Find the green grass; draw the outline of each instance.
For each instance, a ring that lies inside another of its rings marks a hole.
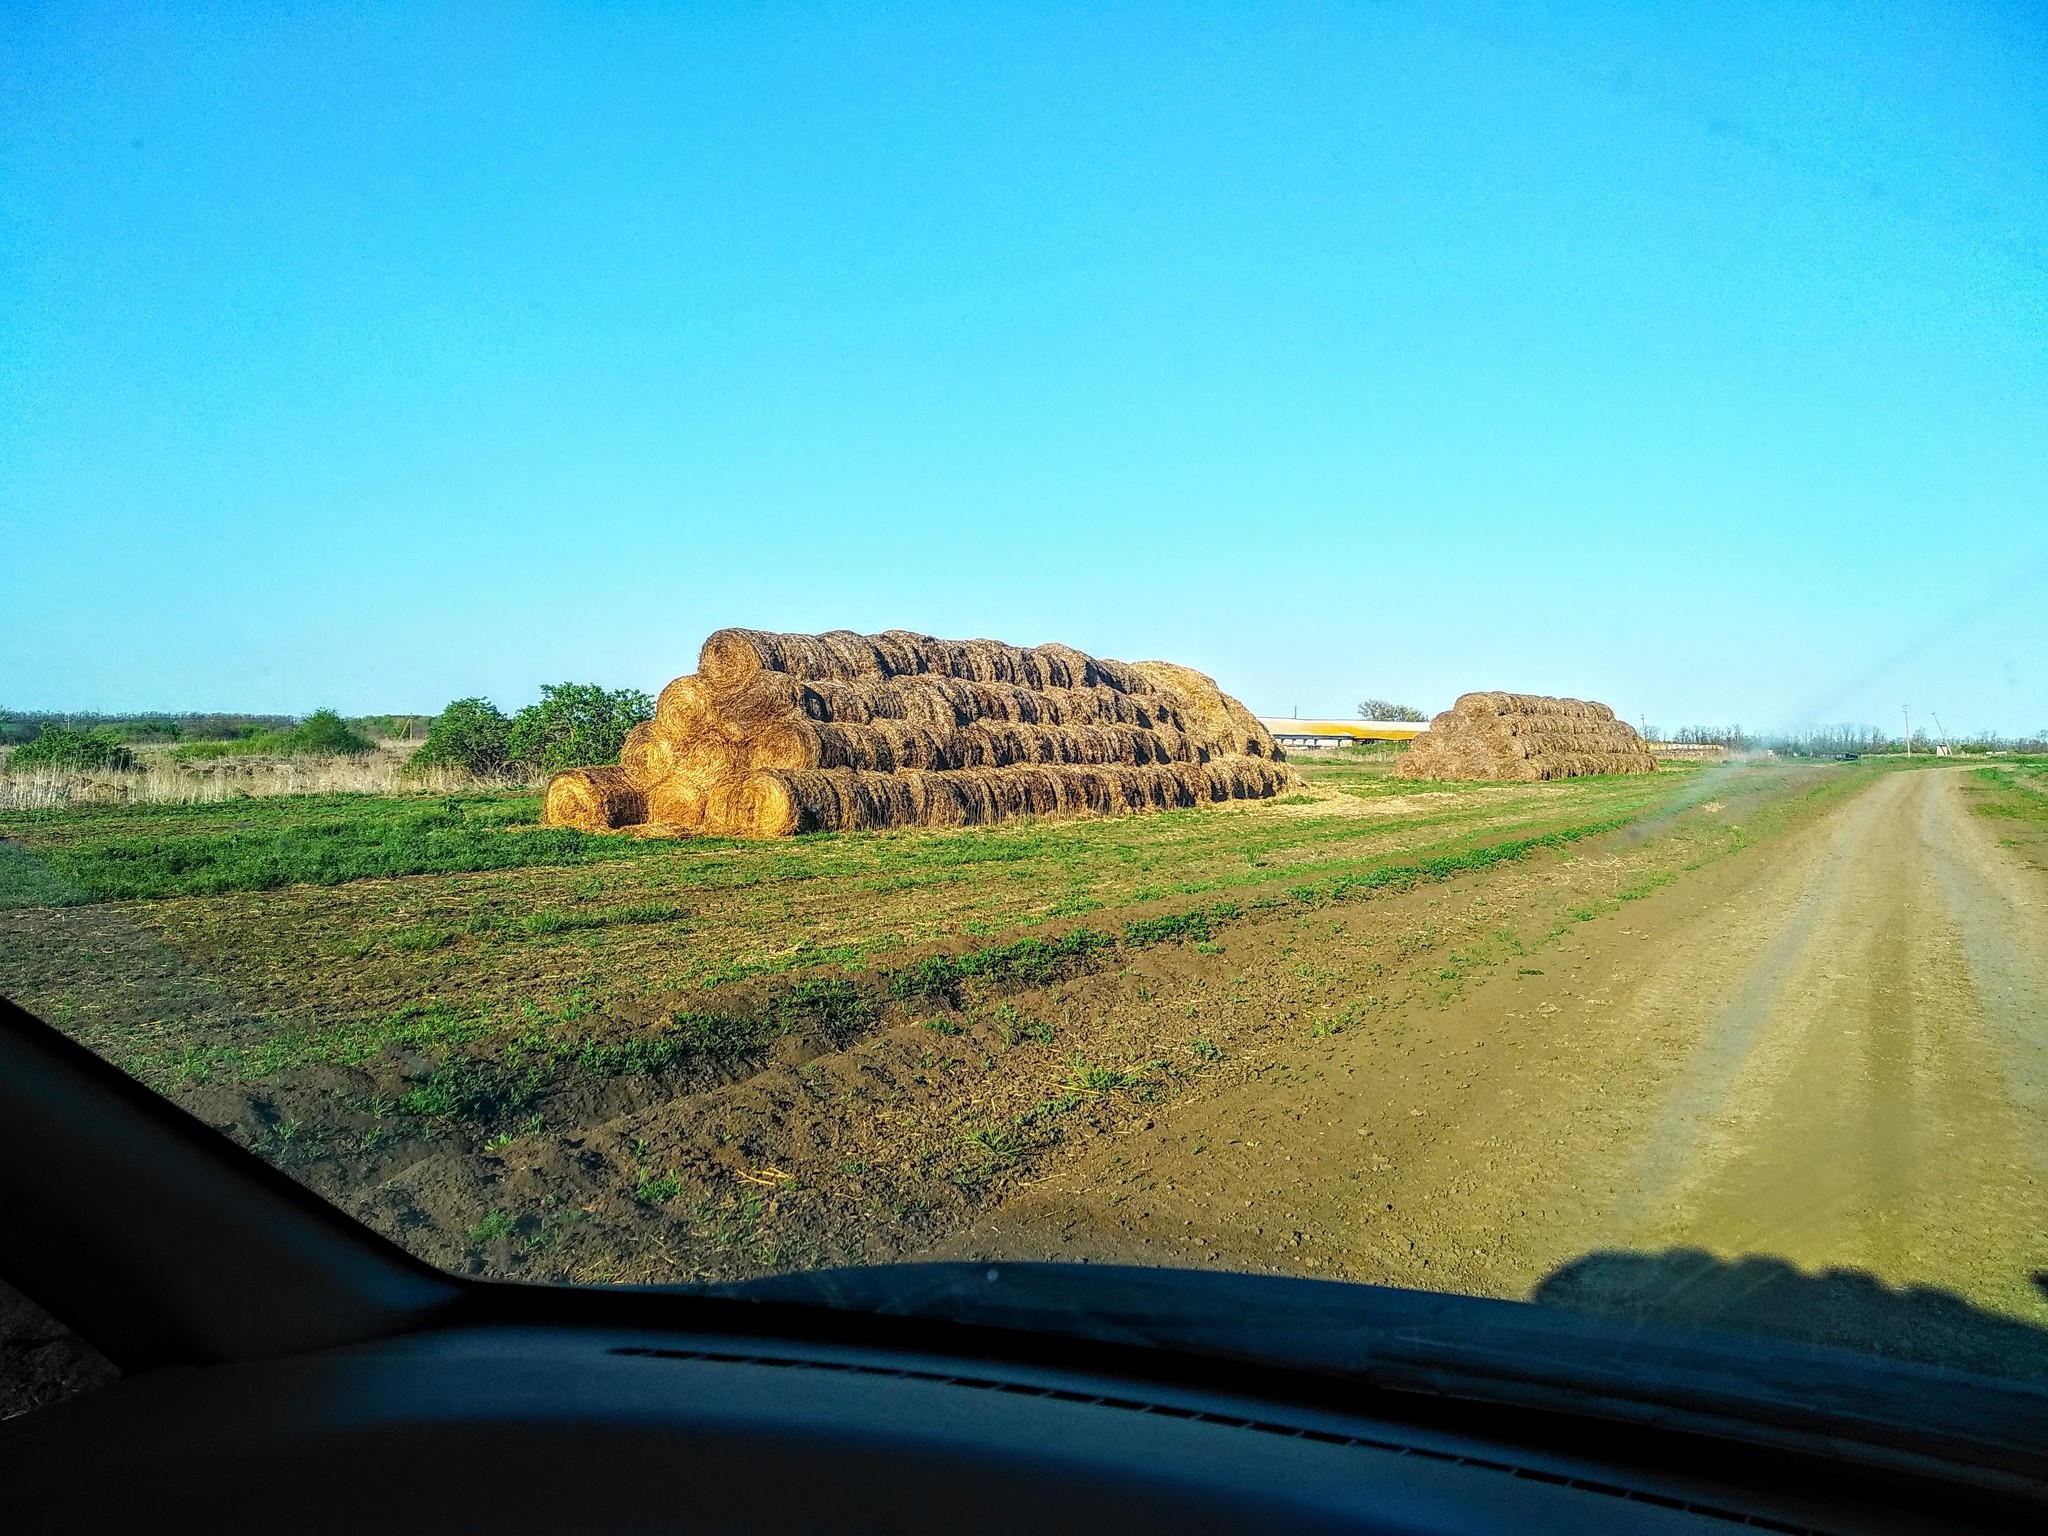
[[[807,837],[769,843],[641,840],[536,830],[534,796],[326,797],[199,806],[86,808],[0,815],[0,902],[14,937],[0,949],[0,985],[153,1082],[249,1081],[308,1064],[363,1065],[393,1049],[452,1065],[407,1084],[404,1114],[501,1126],[533,1112],[537,1069],[606,1078],[661,1073],[757,1051],[782,1033],[849,1041],[894,1007],[909,1017],[990,1006],[1008,1044],[1050,1041],[1051,1025],[1003,1013],[1003,993],[1042,985],[1156,945],[1218,946],[1230,924],[1259,914],[1320,909],[1557,850],[1637,820],[1676,816],[1698,774],[1438,789],[1390,779],[1379,764],[1312,765],[1310,805],[1216,808],[1101,821],[1024,821],[985,829]],[[68,915],[31,911],[111,898],[141,901],[132,919],[238,1001],[243,1022],[165,1035],[148,973],[85,990],[37,957],[73,953]]]
[[[125,806],[0,813],[0,835],[43,867],[33,874],[17,858],[0,865],[0,907],[214,895],[397,877],[649,861],[663,868],[667,885],[726,890],[805,879],[827,879],[881,898],[971,885],[1030,888],[1036,916],[1049,917],[1214,890],[1288,883],[1296,868],[1384,838],[1395,818],[1261,817],[1257,811],[1187,811],[1095,822],[1026,821],[967,831],[810,836],[765,846],[708,840],[677,843],[540,828],[537,796],[482,794],[450,798],[349,795],[238,801],[206,806]],[[1397,819],[1404,842],[1468,831],[1476,821],[1570,820],[1582,806],[1632,813],[1669,796],[1662,776],[1621,780],[1580,780],[1565,786],[1457,786],[1441,809],[1426,807]],[[1364,800],[1417,795],[1417,785],[1389,778],[1383,766],[1340,764],[1313,768],[1314,782]]]
[[[643,1168],[636,1181],[635,1197],[648,1205],[662,1205],[678,1197],[683,1191],[684,1183],[679,1174],[672,1169],[658,1176]]]
[[[2018,761],[1977,768],[1970,773],[1969,798],[1974,813],[2003,823],[1998,830],[2000,841],[2023,850],[2038,864],[2048,853],[2048,844],[2043,844],[2042,833],[2048,833],[2048,762]]]
[[[467,1235],[472,1246],[481,1247],[492,1242],[511,1238],[517,1230],[517,1221],[501,1209],[493,1209],[467,1230]]]
[[[1225,899],[1192,910],[1132,920],[1113,932],[1080,926],[1052,940],[1031,937],[958,955],[932,955],[889,975],[888,988],[893,997],[958,1000],[963,982],[978,979],[1015,985],[1042,986],[1076,972],[1097,952],[1116,946],[1133,950],[1167,942],[1206,941],[1225,925],[1246,915],[1246,905]],[[1266,897],[1256,904],[1266,910],[1287,906],[1319,907],[1387,889],[1399,889],[1525,858],[1536,851],[1562,849],[1582,839],[1629,825],[1630,817],[1620,817],[1449,852],[1420,860],[1384,862],[1368,869],[1348,871],[1325,882],[1302,884]]]
[[[867,981],[835,976],[809,976],[745,1012],[677,1010],[660,1033],[617,1041],[596,1040],[562,1028],[587,1015],[591,1005],[574,1003],[554,1012],[527,1005],[524,1031],[513,1032],[487,1010],[469,1019],[440,1004],[409,1005],[384,1020],[281,1033],[257,1047],[218,1048],[126,1063],[152,1078],[249,1080],[308,1063],[358,1065],[393,1045],[447,1051],[444,1064],[397,1101],[403,1114],[488,1124],[528,1110],[547,1081],[564,1065],[596,1079],[673,1072],[695,1061],[746,1056],[779,1035],[809,1029],[836,1045],[853,1039],[880,1019],[887,999],[960,1002],[965,984],[1010,988],[1043,986],[1071,975],[1113,951],[1128,953],[1213,932],[1247,912],[1238,902],[1226,901],[1168,918],[1135,920],[1112,932],[1079,927],[1056,939],[1030,938],[953,955],[935,955]],[[1301,886],[1259,904],[1261,911],[1295,907],[1313,910],[1390,889],[1403,889],[1563,847],[1609,827],[1595,824],[1346,875],[1325,884]],[[502,1060],[475,1059],[455,1053],[476,1041],[510,1037]],[[1017,1039],[1050,1040],[1050,1031],[1039,1026],[1009,1031]],[[1118,1085],[1090,1077],[1073,1086],[1097,1091]],[[1199,1059],[1210,1060],[1214,1047],[1202,1039],[1194,1047]]]
[[[536,826],[540,807],[536,796],[390,797],[341,795],[240,801],[208,806],[125,806],[0,814],[0,832],[19,852],[0,866],[0,908],[220,894],[304,885],[330,886],[360,879],[611,862],[658,850],[656,844]],[[27,853],[42,870],[31,871],[19,854]]]
[[[1979,803],[1981,814],[2023,817],[2048,816],[2048,762],[2016,761],[1971,769],[1970,779],[1976,788],[1993,792],[1996,797]]]

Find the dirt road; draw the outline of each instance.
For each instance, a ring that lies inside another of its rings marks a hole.
[[[1400,1041],[1338,1035],[1280,1082],[1264,1075],[1183,1105],[1026,1191],[942,1250],[948,1254],[1212,1263],[1695,1316],[2000,1367],[2041,1341],[2003,1321],[2048,1325],[2048,1045],[2048,876],[1999,846],[1953,770],[1887,774],[1831,813],[1589,924],[1441,1009],[1418,1003]]]

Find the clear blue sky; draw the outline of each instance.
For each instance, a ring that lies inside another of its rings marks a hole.
[[[1264,713],[1347,712],[1367,692],[1439,709],[1467,688],[1503,687],[1597,697],[1656,724],[1895,720],[1902,700],[1958,729],[2048,727],[2048,31],[2038,6],[1288,6],[8,6],[0,20],[0,704],[20,708],[432,709],[458,693],[524,703],[544,680],[660,686],[715,626],[919,628],[1197,664]]]

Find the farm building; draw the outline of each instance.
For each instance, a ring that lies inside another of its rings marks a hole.
[[[1334,748],[1369,743],[1410,741],[1428,727],[1422,723],[1394,721],[1328,720],[1261,717],[1260,722],[1280,745],[1286,748]]]

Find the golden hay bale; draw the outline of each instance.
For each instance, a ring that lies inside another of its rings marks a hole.
[[[1272,796],[1296,781],[1290,769],[1253,758],[1139,767],[1116,765],[1050,765],[984,769],[867,773],[850,769],[758,770],[714,787],[704,809],[702,829],[709,834],[742,837],[780,837],[802,832],[871,830],[901,826],[957,827],[989,824],[1025,815],[1112,815]]]
[[[632,785],[644,792],[665,778],[671,765],[665,747],[656,736],[652,722],[642,722],[629,729],[621,748],[619,765]]]
[[[645,795],[644,817],[663,831],[770,837],[806,830],[857,830],[904,825],[971,826],[1028,814],[1105,815],[1274,794],[1298,781],[1271,737],[1243,706],[1202,673],[1163,662],[1131,664],[1102,660],[1065,646],[1018,647],[987,640],[950,641],[913,633],[794,635],[735,629],[718,631],[705,642],[697,675],[677,679],[662,691],[653,722],[630,734],[619,772]]]
[[[804,830],[804,808],[794,792],[791,775],[766,770],[718,782],[708,792],[701,825],[704,831],[713,835],[761,838],[785,837]]]
[[[1092,657],[1067,646],[1019,647],[985,639],[950,641],[906,631],[890,631],[870,637],[843,630],[815,636],[728,628],[709,636],[700,653],[699,674],[713,691],[724,693],[740,687],[757,672],[770,671],[809,681],[861,682],[920,675],[948,676],[966,681],[1009,684],[1035,690],[1106,685],[1123,692],[1150,692],[1151,685],[1126,664]]]
[[[662,690],[657,699],[654,724],[658,733],[671,739],[687,738],[714,724],[718,715],[706,686],[698,675],[687,675],[674,680]]]
[[[1148,764],[1185,760],[1186,750],[1177,733],[1169,735],[1127,726],[1058,726],[1024,725],[998,720],[977,722],[946,730],[885,719],[859,726],[824,723],[795,715],[762,723],[745,744],[748,767],[794,771],[842,768],[885,773],[911,769],[932,771],[1048,764]]]
[[[677,776],[663,781],[646,794],[647,822],[661,825],[678,834],[695,834],[703,829],[710,793],[708,784],[686,777]]]
[[[1541,781],[1569,777],[1656,771],[1656,760],[1640,737],[1607,706],[1596,702],[1499,692],[1468,693],[1433,719],[1428,730],[1415,738],[1396,771],[1403,777],[1419,778]]]
[[[782,674],[760,673],[730,697],[753,700],[762,689],[779,688],[809,718],[841,724],[865,724],[884,719],[904,720],[936,727],[950,727],[980,720],[1004,720],[1030,724],[1125,724],[1150,729],[1165,724],[1177,726],[1182,715],[1174,698],[1157,693],[1130,695],[1102,684],[1074,689],[1051,687],[1040,690],[1007,683],[981,683],[934,675],[863,682],[794,679]],[[779,711],[780,705],[752,701],[738,706],[739,714]]]
[[[1271,734],[1240,702],[1223,693],[1213,679],[1193,669],[1162,661],[1135,663],[1132,669],[1152,683],[1157,690],[1181,700],[1181,711],[1201,757],[1244,755],[1272,759],[1280,752]]]
[[[606,831],[647,821],[647,798],[620,767],[599,766],[562,771],[551,778],[545,791],[543,825],[570,828],[593,832]]]

